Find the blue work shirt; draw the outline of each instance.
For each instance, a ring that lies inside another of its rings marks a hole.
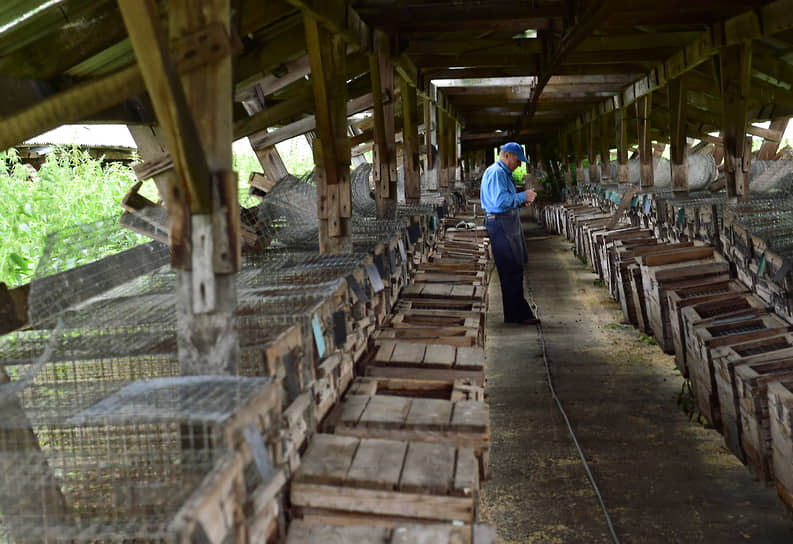
[[[516,193],[511,170],[500,160],[498,161],[486,169],[482,179],[480,193],[482,208],[489,214],[503,213],[508,210],[522,206],[528,200],[524,192]]]

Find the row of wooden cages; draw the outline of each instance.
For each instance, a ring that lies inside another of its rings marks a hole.
[[[460,207],[455,215],[442,218],[443,235],[415,270],[390,313],[371,337],[367,353],[359,360],[353,382],[321,424],[319,433],[313,437],[289,488],[292,514],[286,541],[290,544],[337,542],[394,543],[398,542],[469,543],[482,544],[496,542],[493,528],[478,522],[480,481],[487,477],[489,453],[489,413],[484,398],[484,325],[489,264],[486,233],[469,207]]]
[[[790,261],[783,240],[793,235],[793,209],[783,200],[758,199],[747,204],[727,204],[724,198],[707,195],[687,199],[654,194],[636,196],[618,224],[614,211],[620,199],[604,192],[587,192],[575,202],[545,207],[539,214],[549,230],[563,234],[575,243],[576,253],[592,267],[621,306],[625,319],[648,335],[652,335],[664,351],[675,355],[676,365],[695,395],[697,410],[710,426],[722,433],[726,445],[763,484],[775,485],[780,497],[789,508],[793,509],[793,350]]]
[[[135,286],[89,300],[41,326],[0,337],[0,542],[169,542],[282,541],[285,537],[289,479],[298,468],[306,444],[352,382],[357,364],[370,349],[370,336],[383,326],[422,263],[429,262],[446,225],[438,216],[458,212],[460,198],[451,194],[430,205],[404,206],[396,228],[359,241],[354,254],[336,257],[283,252],[248,258],[237,279],[239,356],[228,376],[185,376],[178,357],[173,273],[159,272],[132,282]]]

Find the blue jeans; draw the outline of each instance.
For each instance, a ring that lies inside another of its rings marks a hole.
[[[485,225],[488,231],[490,239],[490,245],[500,280],[505,322],[519,322],[533,317],[530,306],[524,298],[523,283],[523,274],[525,254],[516,247],[516,236],[523,237],[519,219],[516,215],[505,214],[485,219]]]

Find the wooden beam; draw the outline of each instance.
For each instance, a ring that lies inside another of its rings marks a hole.
[[[585,15],[580,18],[579,22],[568,31],[558,43],[543,66],[537,81],[534,94],[527,103],[523,116],[517,126],[518,130],[524,128],[535,112],[538,99],[551,76],[556,73],[568,56],[579,45],[611,14],[612,8],[609,0],[598,0]]]
[[[758,153],[758,160],[774,160],[776,157],[777,151],[783,135],[788,125],[789,119],[779,119],[772,121],[769,127],[767,137],[764,137],[764,141]]]
[[[163,129],[189,209],[194,213],[207,213],[211,212],[210,170],[203,153],[197,127],[189,108],[185,94],[174,67],[160,23],[160,17],[154,0],[119,0],[119,5],[145,82],[159,121]]]
[[[189,216],[185,207],[179,205],[180,195],[179,189],[180,185],[177,179],[175,170],[169,168],[152,176],[157,187],[161,198],[169,212],[167,217],[168,235],[168,241],[173,262],[180,263],[189,262],[189,256],[190,246],[189,242],[190,222]],[[140,158],[147,162],[155,162],[166,153],[166,140],[161,127],[128,125],[128,128],[137,145]]]
[[[255,101],[261,105],[259,98],[272,94],[297,81],[304,77],[310,73],[310,63],[308,55],[304,55],[298,59],[284,64],[282,68],[277,75],[271,73],[255,80],[247,83],[237,89],[235,93],[234,100],[243,103]]]
[[[589,172],[589,180],[591,184],[600,183],[600,174],[597,165],[597,155],[596,148],[598,127],[596,123],[594,122],[589,124],[588,131],[588,150]]]
[[[333,34],[338,36],[355,49],[369,51],[372,43],[372,31],[367,24],[363,21],[355,10],[348,6],[346,0],[286,0],[289,4],[302,10],[304,14],[310,16],[326,28]]]
[[[433,167],[432,156],[432,128],[431,124],[432,114],[431,108],[435,105],[428,98],[424,98],[424,124],[425,130],[424,134],[425,154],[425,189],[429,187],[428,182],[431,171]]]
[[[387,98],[393,95],[394,85],[394,70],[390,55],[390,46],[388,36],[378,30],[375,34],[375,46],[376,54],[370,57],[370,70],[374,103],[375,137],[375,151],[373,159],[373,175],[375,187],[375,196],[377,217],[382,218],[388,217],[397,200],[397,181],[394,106]]]
[[[276,147],[272,145],[273,146],[253,148],[262,169],[262,173],[265,178],[265,183],[271,187],[280,180],[289,174],[287,169]]]
[[[653,154],[650,131],[651,124],[650,120],[650,116],[652,105],[652,95],[645,94],[636,101],[636,107],[637,127],[639,146],[640,174],[640,183],[641,187],[652,187],[654,184],[653,161]]]
[[[0,150],[4,150],[14,145],[64,124],[72,123],[108,108],[123,100],[141,93],[146,89],[138,66],[134,65],[122,69],[109,75],[78,85],[35,104],[24,110],[8,117],[0,122]]]
[[[340,36],[333,34],[319,24],[313,16],[306,14],[304,20],[309,56],[311,60],[312,80],[315,102],[315,113],[318,136],[313,143],[314,158],[316,163],[320,253],[347,253],[352,251],[352,235],[350,221],[352,212],[350,174],[351,153],[347,135],[347,89],[345,73],[346,45]]]
[[[721,79],[723,128],[721,135],[724,141],[726,188],[728,197],[741,196],[742,200],[749,201],[749,164],[752,153],[745,153],[746,145],[752,140],[746,138],[747,113],[747,101],[750,87],[752,43],[748,41],[724,48],[720,55],[720,71]]]
[[[615,125],[617,156],[617,174],[619,183],[626,183],[630,182],[629,166],[628,159],[628,140],[627,127],[628,123],[625,117],[627,113],[626,108],[618,108],[615,112]]]
[[[419,202],[421,190],[420,185],[419,146],[417,97],[416,88],[412,86],[404,78],[400,78],[401,86],[403,121],[403,139],[404,143],[403,158],[403,170],[405,185],[405,196],[406,202]]]
[[[572,190],[572,177],[570,169],[571,164],[569,160],[568,137],[563,131],[559,136],[561,155],[562,153],[562,160],[565,184],[569,192]],[[529,168],[527,164],[527,171]]]
[[[689,187],[687,163],[686,120],[686,78],[685,74],[670,81],[668,94],[670,117],[670,136],[671,144],[670,154],[671,182],[672,190],[676,193],[688,194]]]
[[[601,119],[600,150],[600,157],[601,177],[604,182],[611,182],[611,176],[609,142],[611,133],[610,129],[608,116],[604,115]]]
[[[668,81],[694,69],[716,57],[723,48],[740,45],[751,40],[775,35],[793,28],[793,0],[776,0],[755,9],[750,9],[725,21],[712,24],[695,39],[647,72],[641,77],[625,87],[620,94],[622,106],[627,106],[642,96],[667,86]],[[613,107],[613,99],[606,99],[594,110],[610,111]],[[609,18],[610,23],[614,23],[620,19],[616,15]],[[632,12],[625,12],[625,17],[633,17]]]
[[[254,148],[264,146],[269,146],[274,145],[316,129],[316,119],[314,115],[310,115],[300,120],[291,123],[271,132],[263,132],[251,137],[251,143]],[[373,106],[373,98],[371,93],[366,94],[348,101],[346,113],[349,116],[371,109]]]
[[[583,159],[584,155],[582,142],[583,138],[583,129],[577,129],[574,134],[574,150],[575,160],[576,178],[578,186],[583,186],[585,173],[584,175]]]

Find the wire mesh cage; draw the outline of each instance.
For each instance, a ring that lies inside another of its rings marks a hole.
[[[214,376],[164,377],[126,382],[113,375],[106,381],[84,372],[56,372],[42,372],[17,395],[2,390],[2,416],[0,420],[0,507],[3,513],[3,538],[10,542],[145,542],[166,540],[170,522],[232,444],[228,441],[234,416],[266,395],[278,396],[270,379]],[[77,389],[94,392],[90,395],[73,395]]]
[[[158,242],[143,243],[144,238],[120,226],[117,218],[107,218],[91,224],[80,225],[49,234],[30,289],[28,304],[31,323],[35,324],[65,309],[127,282],[132,279],[167,265],[170,261],[168,246]]]
[[[271,238],[286,246],[302,245],[317,243],[319,228],[316,199],[316,187],[305,180],[293,176],[287,175],[276,183],[262,200],[258,210],[259,223]]]

